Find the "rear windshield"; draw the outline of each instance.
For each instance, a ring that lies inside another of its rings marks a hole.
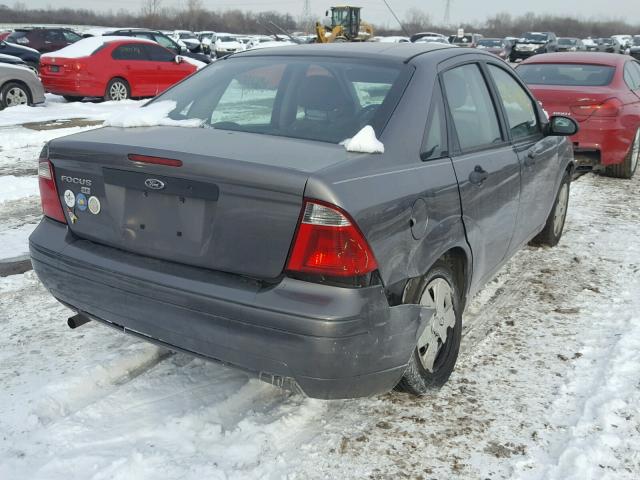
[[[558,40],[558,44],[561,45],[574,45],[578,42],[577,41],[576,39],[566,38],[561,38],[559,39]]]
[[[482,39],[477,42],[478,47],[479,46],[490,47],[501,47],[502,45],[502,40],[496,39]]]
[[[521,64],[516,70],[519,75],[527,84],[548,85],[587,86],[604,86],[610,84],[615,71],[615,67],[600,65],[570,64],[536,64]]]
[[[546,42],[548,37],[548,35],[543,33],[537,33],[529,32],[524,34],[523,39],[524,41],[535,42]]]
[[[399,80],[402,65],[371,64],[352,59],[343,61],[334,59],[268,56],[256,58],[240,57],[214,63],[190,79],[158,97],[159,101],[174,100],[178,106],[168,115],[175,120],[201,119],[205,128],[248,132],[337,143],[351,137],[366,125],[371,125],[378,130],[386,123],[383,112],[392,111],[386,105],[397,101],[398,96],[390,93],[404,86],[393,88]]]

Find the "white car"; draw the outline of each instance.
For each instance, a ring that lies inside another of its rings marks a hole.
[[[219,33],[217,36],[215,43],[215,52],[217,57],[223,56],[245,50],[245,45],[237,39],[237,37],[231,34]]]
[[[204,54],[210,54],[212,51],[211,45],[214,43],[217,37],[216,32],[212,31],[202,31],[200,32],[196,32],[196,34],[201,43],[201,47]]]
[[[180,46],[185,47],[192,52],[198,52],[201,48],[201,43],[197,36],[193,32],[184,30],[176,30],[169,36],[177,42]]]

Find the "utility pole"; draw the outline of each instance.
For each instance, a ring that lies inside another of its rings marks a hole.
[[[450,14],[451,4],[451,0],[445,0],[445,5],[444,20],[444,24],[448,26],[450,23]]]
[[[302,18],[305,30],[305,34],[310,32],[310,25],[311,13],[310,0],[304,0],[303,7]]]

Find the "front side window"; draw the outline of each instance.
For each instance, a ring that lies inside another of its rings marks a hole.
[[[496,113],[489,91],[478,65],[474,64],[469,64],[446,71],[442,76],[449,108],[460,146],[463,152],[489,146],[501,142],[502,138]]]
[[[516,140],[538,134],[541,132],[532,100],[526,92],[511,75],[500,68],[492,65],[487,66],[494,81],[506,112],[512,139]]]
[[[165,48],[169,49],[173,51],[177,51],[177,47],[175,43],[170,39],[166,37],[159,35],[155,35],[153,39],[160,45]]]
[[[163,48],[158,45],[148,44],[150,45],[144,45],[145,50],[146,49],[148,57],[151,61],[164,62],[172,62],[175,58],[174,54]]]
[[[398,102],[399,94],[391,94],[403,68],[401,64],[384,65],[363,63],[352,59],[341,61],[330,59],[268,56],[270,57],[241,57],[216,63],[159,97],[157,101],[172,100],[178,104],[170,116],[175,119],[201,119],[205,127],[338,143],[353,136],[367,124],[380,129],[393,109],[382,107],[388,102]]]
[[[82,37],[74,32],[67,30],[63,30],[62,33],[67,42],[75,42],[79,41]]]

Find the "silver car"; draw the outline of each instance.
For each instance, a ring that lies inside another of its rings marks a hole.
[[[18,65],[0,64],[0,109],[20,105],[33,105],[45,102],[44,89],[38,77],[29,69]]]

